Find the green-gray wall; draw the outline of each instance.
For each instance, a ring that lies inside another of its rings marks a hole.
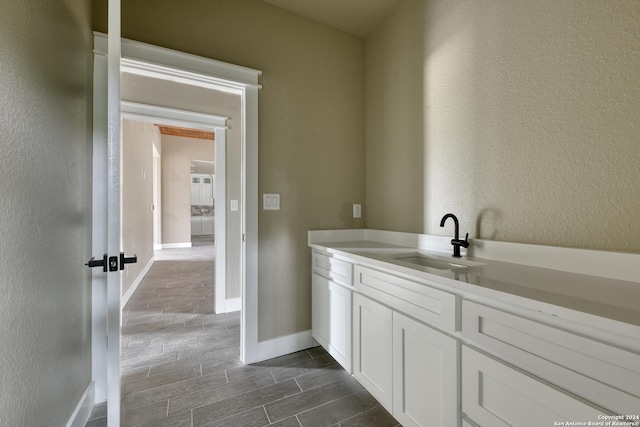
[[[122,4],[122,33],[123,37],[257,69],[264,71],[259,82],[264,86],[259,93],[259,193],[281,193],[281,211],[259,211],[259,307],[259,340],[263,341],[310,329],[310,253],[307,247],[307,230],[362,227],[365,222],[351,218],[351,203],[364,203],[364,40],[255,0],[228,1],[220,0],[136,0]],[[106,32],[106,1],[97,0],[94,30]]]
[[[372,228],[451,235],[451,227],[439,228],[440,218],[449,211],[458,214],[462,230],[477,238],[549,245],[640,252],[640,134],[640,3],[636,0],[553,1],[406,0],[366,41],[366,197],[367,227]]]
[[[90,270],[83,265],[91,256],[91,120],[92,56],[91,9],[88,2],[77,0],[55,1],[3,0],[0,15],[0,175],[0,342],[0,426],[62,426],[66,424],[91,380],[91,293]]]

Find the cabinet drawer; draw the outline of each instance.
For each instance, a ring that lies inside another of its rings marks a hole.
[[[353,265],[345,261],[340,260],[325,254],[317,252],[313,252],[312,257],[312,271],[335,282],[348,286],[352,286],[353,280]]]
[[[354,271],[355,286],[358,291],[393,308],[428,324],[439,327],[448,331],[456,331],[456,295],[441,291],[420,283],[408,280],[362,266],[355,266]]]
[[[592,406],[577,398],[556,389],[539,380],[465,346],[462,346],[462,409],[465,415],[472,419],[479,425],[485,427],[506,427],[510,426],[527,427],[554,426],[554,422],[571,421],[598,421],[598,416],[604,414],[601,410]]]
[[[640,355],[550,326],[466,300],[462,303],[462,335],[487,349],[490,352],[522,368],[571,392],[581,396],[618,414],[635,414],[640,406]]]

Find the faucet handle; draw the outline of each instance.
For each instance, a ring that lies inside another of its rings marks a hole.
[[[465,239],[464,240],[460,242],[460,245],[465,248],[468,248],[469,246],[468,238],[469,234],[470,233],[466,233]]]

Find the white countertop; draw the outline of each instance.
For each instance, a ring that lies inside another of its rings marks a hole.
[[[640,340],[640,281],[629,281],[501,261],[486,258],[462,257],[460,262],[470,261],[479,265],[450,270],[442,270],[418,265],[391,258],[395,255],[418,252],[437,259],[452,262],[457,262],[449,253],[418,248],[410,245],[401,245],[372,240],[328,241],[313,242],[310,238],[310,247],[329,252],[368,266],[386,269],[398,274],[416,277],[445,290],[450,290],[463,295],[470,294],[492,298],[570,320],[588,324],[635,339]]]

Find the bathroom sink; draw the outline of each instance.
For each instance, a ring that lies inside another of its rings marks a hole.
[[[466,268],[472,266],[479,265],[479,263],[464,261],[457,262],[457,260],[453,261],[448,261],[418,253],[409,253],[405,254],[395,255],[390,258],[395,260],[417,265],[422,266],[443,270],[448,270]]]

